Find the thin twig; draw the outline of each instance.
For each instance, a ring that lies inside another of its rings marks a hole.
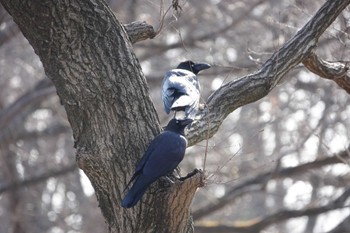
[[[207,131],[207,135],[205,147],[205,152],[203,162],[203,172],[205,175],[205,169],[207,157],[208,151],[209,141],[210,135],[209,131],[210,133],[210,120],[208,120],[207,125],[208,126]]]
[[[155,37],[160,34],[160,33],[162,30],[164,26],[164,24],[165,18],[168,13],[172,7],[172,6],[171,4],[165,12],[164,11],[164,6],[163,8],[164,3],[163,0],[161,1],[160,10],[160,24],[158,28],[155,32]]]

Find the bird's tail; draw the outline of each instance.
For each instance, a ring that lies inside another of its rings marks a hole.
[[[181,108],[185,108],[185,107],[193,105],[194,101],[193,100],[190,96],[186,95],[182,95],[178,97],[174,102],[171,107],[171,109]]]
[[[144,194],[148,187],[152,182],[146,181],[140,177],[135,181],[135,182],[131,188],[123,199],[121,205],[124,208],[130,208],[136,205],[137,203],[141,198]]]
[[[176,99],[171,107],[172,110],[175,111],[184,111],[185,113],[185,118],[190,118],[192,119],[195,115],[197,111],[198,103],[199,102],[194,101],[190,96],[186,95],[183,95]]]

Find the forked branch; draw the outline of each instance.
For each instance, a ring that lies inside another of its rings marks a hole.
[[[261,69],[255,73],[247,75],[224,85],[217,90],[208,98],[207,103],[208,108],[198,114],[199,120],[193,123],[188,136],[191,145],[206,139],[208,127],[207,121],[210,121],[210,136],[214,135],[228,114],[232,112],[239,107],[243,106],[258,100],[264,97],[278,84],[285,74],[307,58],[316,46],[319,38],[345,8],[346,6],[350,4],[350,0],[330,0],[325,3],[313,17],[307,22],[305,26],[298,31],[297,34],[288,41],[265,62]]]

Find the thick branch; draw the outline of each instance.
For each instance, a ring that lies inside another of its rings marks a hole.
[[[126,30],[130,40],[132,44],[136,43],[143,40],[150,39],[154,38],[156,34],[153,27],[145,22],[136,21],[128,24],[124,24],[124,26]]]
[[[243,106],[258,100],[264,97],[278,84],[285,74],[305,59],[315,47],[319,38],[322,34],[350,2],[350,0],[328,0],[310,20],[306,25],[297,32],[297,34],[288,41],[268,60],[264,64],[261,69],[254,73],[230,82],[224,85],[217,90],[208,98],[207,103],[208,108],[199,114],[200,121],[194,122],[188,135],[191,146],[192,145],[207,138],[208,130],[211,137],[216,133],[218,129],[227,115],[239,107]]]
[[[176,181],[176,183],[169,188],[171,189],[164,193],[164,192],[157,190],[156,199],[160,201],[165,200],[169,203],[158,203],[159,206],[167,206],[167,208],[174,210],[168,212],[169,216],[164,217],[163,215],[158,217],[165,220],[170,219],[174,220],[166,223],[167,229],[164,229],[164,226],[159,226],[160,228],[156,228],[154,232],[183,232],[183,229],[192,229],[194,226],[187,226],[188,224],[192,224],[192,221],[188,221],[191,215],[190,208],[186,208],[187,207],[191,205],[192,201],[198,187],[202,186],[202,181],[204,178],[204,174],[201,172],[197,172],[196,174],[185,180],[180,182]],[[185,207],[186,209],[184,215],[183,212]],[[162,197],[165,193],[166,198]]]
[[[310,53],[310,54],[303,62],[304,66],[312,72],[318,75],[323,78],[332,80],[338,84],[338,86],[345,90],[349,95],[350,93],[350,62],[331,62],[325,61],[320,58],[314,53]]]

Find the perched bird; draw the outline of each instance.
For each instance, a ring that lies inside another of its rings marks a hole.
[[[184,135],[184,128],[193,121],[191,119],[177,120],[172,118],[163,132],[158,135],[151,143],[140,161],[136,167],[136,170],[125,189],[133,182],[134,182],[132,186],[122,201],[122,207],[127,208],[135,206],[150,185],[160,177],[167,175],[173,171],[183,159],[187,145],[187,141]]]
[[[185,118],[193,119],[197,111],[200,97],[200,86],[197,78],[197,74],[202,70],[212,67],[208,64],[202,63],[195,63],[191,61],[186,61],[179,64],[176,69],[173,69],[165,73],[163,80],[162,89],[162,98],[164,105],[165,110],[168,115],[171,110],[175,111],[175,117],[177,111],[185,111]]]

